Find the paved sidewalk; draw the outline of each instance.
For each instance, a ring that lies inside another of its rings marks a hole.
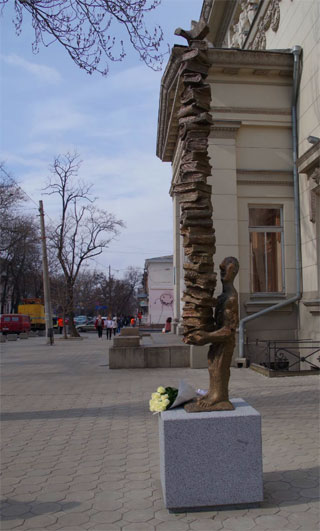
[[[148,398],[158,385],[177,385],[181,377],[197,387],[206,388],[208,384],[207,369],[153,369],[109,370],[106,338],[100,339],[94,334],[89,334],[81,341],[65,341],[58,339],[53,347],[45,345],[44,337],[1,344],[2,370],[1,398],[2,412],[2,519],[0,529],[77,531],[91,529],[97,531],[171,531],[292,530],[315,531],[319,525],[318,494],[317,482],[319,477],[318,400],[319,376],[268,379],[248,369],[232,369],[231,396],[243,398],[262,413],[263,427],[264,479],[265,500],[260,508],[174,514],[169,514],[163,504],[159,476],[159,462],[157,417],[148,412]],[[163,333],[161,341],[169,340]]]

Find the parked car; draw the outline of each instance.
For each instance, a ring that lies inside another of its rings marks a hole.
[[[28,315],[20,314],[0,314],[0,332],[5,335],[6,334],[15,333],[19,334],[25,332],[29,332],[31,329],[31,320]]]
[[[74,321],[76,325],[79,325],[86,324],[88,320],[88,317],[83,315],[79,316],[78,316],[74,318]]]
[[[77,332],[82,332],[95,331],[95,323],[96,319],[94,318],[92,319],[88,319],[86,323],[77,325],[76,328],[79,331]]]

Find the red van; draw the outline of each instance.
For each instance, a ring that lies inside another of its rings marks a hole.
[[[0,333],[5,334],[12,333],[29,332],[31,328],[31,323],[29,315],[19,314],[0,314]]]

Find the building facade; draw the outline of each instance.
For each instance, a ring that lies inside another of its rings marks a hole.
[[[320,158],[320,3],[316,0],[243,0],[204,0],[200,17],[210,29],[207,36],[209,71],[206,81],[211,87],[210,113],[212,120],[208,142],[208,152],[212,169],[207,181],[212,191],[213,223],[216,239],[215,272],[225,256],[235,256],[240,260],[240,270],[237,279],[240,310],[240,355],[249,357],[252,361],[261,362],[265,351],[262,340],[320,340],[320,276],[319,272],[320,238],[319,214],[320,210],[319,162]],[[174,320],[176,333],[182,332],[182,298],[184,290],[183,264],[185,259],[180,232],[180,212],[179,195],[175,191],[181,178],[180,170],[183,145],[180,137],[178,116],[182,86],[180,71],[181,58],[187,48],[183,44],[173,48],[162,82],[160,98],[157,155],[172,164],[172,195],[174,215]],[[218,281],[216,293],[220,290]]]
[[[145,290],[147,294],[148,308],[148,313],[144,320],[147,320],[148,324],[153,325],[159,325],[163,326],[168,317],[173,317],[173,255],[153,258],[145,260],[145,272],[144,276],[145,282]]]

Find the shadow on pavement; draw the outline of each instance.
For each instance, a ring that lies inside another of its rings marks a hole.
[[[88,407],[57,410],[31,411],[24,411],[1,413],[0,417],[0,421],[38,420],[45,419],[75,418],[92,417],[125,417],[132,416],[143,417],[148,410],[148,405],[147,401],[140,401],[138,402],[129,402],[107,406],[87,408]]]
[[[44,514],[51,513],[59,511],[67,511],[72,509],[80,505],[80,502],[62,502],[64,501],[56,502],[23,502],[8,498],[5,502],[9,505],[4,509],[0,515],[0,521],[16,520],[19,516],[24,519],[28,519],[36,517]]]

